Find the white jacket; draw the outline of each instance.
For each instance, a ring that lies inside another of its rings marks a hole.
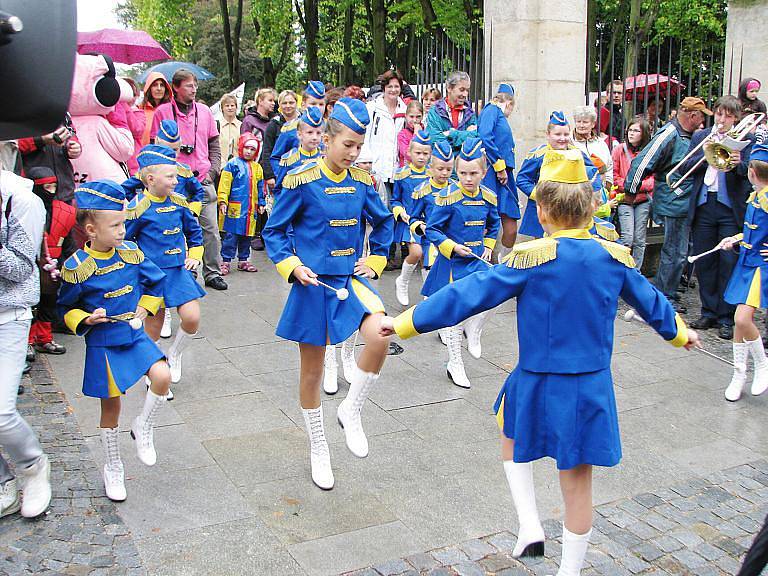
[[[609,191],[614,179],[613,168],[613,161],[611,152],[605,140],[598,138],[589,141],[573,140],[573,144],[583,152],[588,157],[595,155],[605,164],[605,172],[600,175],[606,187]]]
[[[403,129],[405,122],[406,103],[399,97],[394,118],[390,113],[384,102],[384,95],[380,93],[375,96],[373,100],[367,103],[370,120],[365,137],[365,144],[374,156],[372,170],[383,181],[392,182],[398,161],[397,142],[397,134]]]

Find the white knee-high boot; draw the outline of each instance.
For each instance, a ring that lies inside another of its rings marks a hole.
[[[164,315],[164,319],[160,334],[161,338],[169,338],[172,333],[172,319],[170,309],[165,308]]]
[[[136,446],[138,458],[146,465],[151,466],[155,464],[157,457],[153,441],[153,433],[154,421],[158,411],[166,401],[166,396],[162,396],[155,394],[151,389],[147,391],[143,408],[142,413],[133,420],[131,428],[131,436],[136,442]]]
[[[541,525],[536,504],[532,468],[532,463],[519,463],[509,460],[503,463],[506,476],[517,514],[519,526],[518,538],[512,554],[516,558],[523,556],[543,556],[545,535]]]
[[[732,402],[738,401],[742,394],[743,388],[746,382],[747,372],[747,360],[749,353],[749,345],[745,342],[733,342],[733,360],[734,366],[732,379],[725,391],[725,399]]]
[[[101,441],[105,456],[105,464],[103,468],[103,478],[106,494],[109,499],[115,501],[124,501],[127,496],[124,480],[124,468],[120,455],[118,439],[118,427],[114,428],[100,428]]]
[[[761,338],[758,337],[755,341],[744,341],[748,347],[754,363],[754,373],[751,388],[751,394],[756,396],[762,394],[768,387],[768,362]]]
[[[336,356],[336,349],[335,345],[326,345],[325,350],[324,366],[323,389],[328,394],[335,394],[338,390],[338,366]]]
[[[563,537],[561,561],[557,576],[579,576],[588,546],[592,530],[590,529],[586,534],[576,534],[568,531],[563,524]]]
[[[446,329],[448,356],[449,358],[447,366],[447,370],[448,376],[455,385],[464,388],[470,388],[470,382],[465,372],[462,356],[462,350],[461,346],[463,337],[463,330],[460,325]]]
[[[409,304],[409,296],[408,291],[410,279],[418,264],[411,264],[404,260],[402,266],[400,275],[395,279],[396,294],[397,300],[401,305],[406,306]]]
[[[350,384],[357,369],[355,354],[355,348],[358,334],[357,330],[353,335],[348,338],[342,343],[341,354],[343,373],[344,379]]]
[[[478,360],[481,356],[481,336],[483,328],[491,312],[492,311],[488,310],[477,314],[466,321],[464,325],[467,338],[467,343],[469,354]]]
[[[338,420],[344,431],[347,445],[349,449],[354,455],[362,458],[367,456],[369,451],[368,441],[362,427],[361,418],[361,411],[371,389],[379,377],[378,374],[366,372],[358,368],[355,372],[347,396],[338,407],[337,414]]]
[[[328,444],[324,432],[324,426],[322,405],[320,407],[312,409],[302,409],[306,427],[310,442],[310,456],[312,480],[318,487],[324,490],[329,490],[333,488],[335,482],[332,470]]]
[[[168,351],[168,361],[170,369],[171,379],[171,383],[177,383],[181,380],[182,372],[182,359],[184,351],[196,333],[187,333],[180,325],[179,327],[176,336],[171,346]]]

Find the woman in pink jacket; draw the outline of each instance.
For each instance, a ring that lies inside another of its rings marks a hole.
[[[650,131],[648,123],[642,116],[636,116],[628,125],[626,130],[625,141],[614,148],[612,154],[614,178],[614,184],[617,194],[625,194],[617,208],[620,228],[620,236],[619,243],[630,248],[638,270],[642,268],[646,242],[646,235],[651,206],[650,199],[654,186],[654,179],[652,175],[644,179],[637,194],[627,194],[624,188],[625,179],[632,161],[638,153],[650,140]]]

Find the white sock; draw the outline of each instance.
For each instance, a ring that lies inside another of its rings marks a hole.
[[[561,561],[557,576],[579,576],[588,546],[592,530],[590,529],[586,534],[577,534],[570,532],[563,524],[563,540]]]

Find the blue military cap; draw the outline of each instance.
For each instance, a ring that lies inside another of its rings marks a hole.
[[[449,161],[453,160],[453,150],[451,144],[446,140],[441,141],[437,141],[432,144],[432,157],[444,161]]]
[[[484,153],[482,140],[471,137],[466,139],[459,153],[459,158],[460,158],[466,161],[473,161],[482,158]]]
[[[323,126],[323,111],[319,107],[315,106],[311,106],[300,116],[300,122],[304,123],[312,127],[317,128]]]
[[[749,159],[764,162],[768,162],[768,143],[755,143],[752,147]]]
[[[156,140],[161,140],[165,142],[172,143],[178,142],[180,139],[179,131],[177,122],[174,120],[166,119],[161,122],[156,135]]]
[[[79,187],[75,189],[76,204],[78,209],[91,210],[123,211],[125,203],[125,192],[122,186],[111,180],[104,179],[84,183]]]
[[[150,166],[166,164],[173,165],[177,165],[175,151],[166,146],[149,144],[141,149],[137,156],[137,160],[140,168],[142,169]]]
[[[515,88],[509,83],[500,83],[498,90],[499,95],[500,94],[508,94],[512,96],[516,95],[515,94]]]
[[[365,104],[360,100],[344,97],[339,100],[335,105],[329,118],[337,120],[358,134],[365,134],[367,125],[369,124],[370,118]]]
[[[307,95],[317,99],[322,99],[326,97],[325,90],[325,86],[322,81],[315,80],[311,80],[308,84],[305,91]]]
[[[431,138],[429,132],[425,130],[420,130],[415,132],[411,142],[417,144],[429,146],[431,145]]]
[[[569,124],[565,116],[564,112],[556,110],[552,112],[549,120],[549,124],[559,126],[565,126],[569,125]]]

